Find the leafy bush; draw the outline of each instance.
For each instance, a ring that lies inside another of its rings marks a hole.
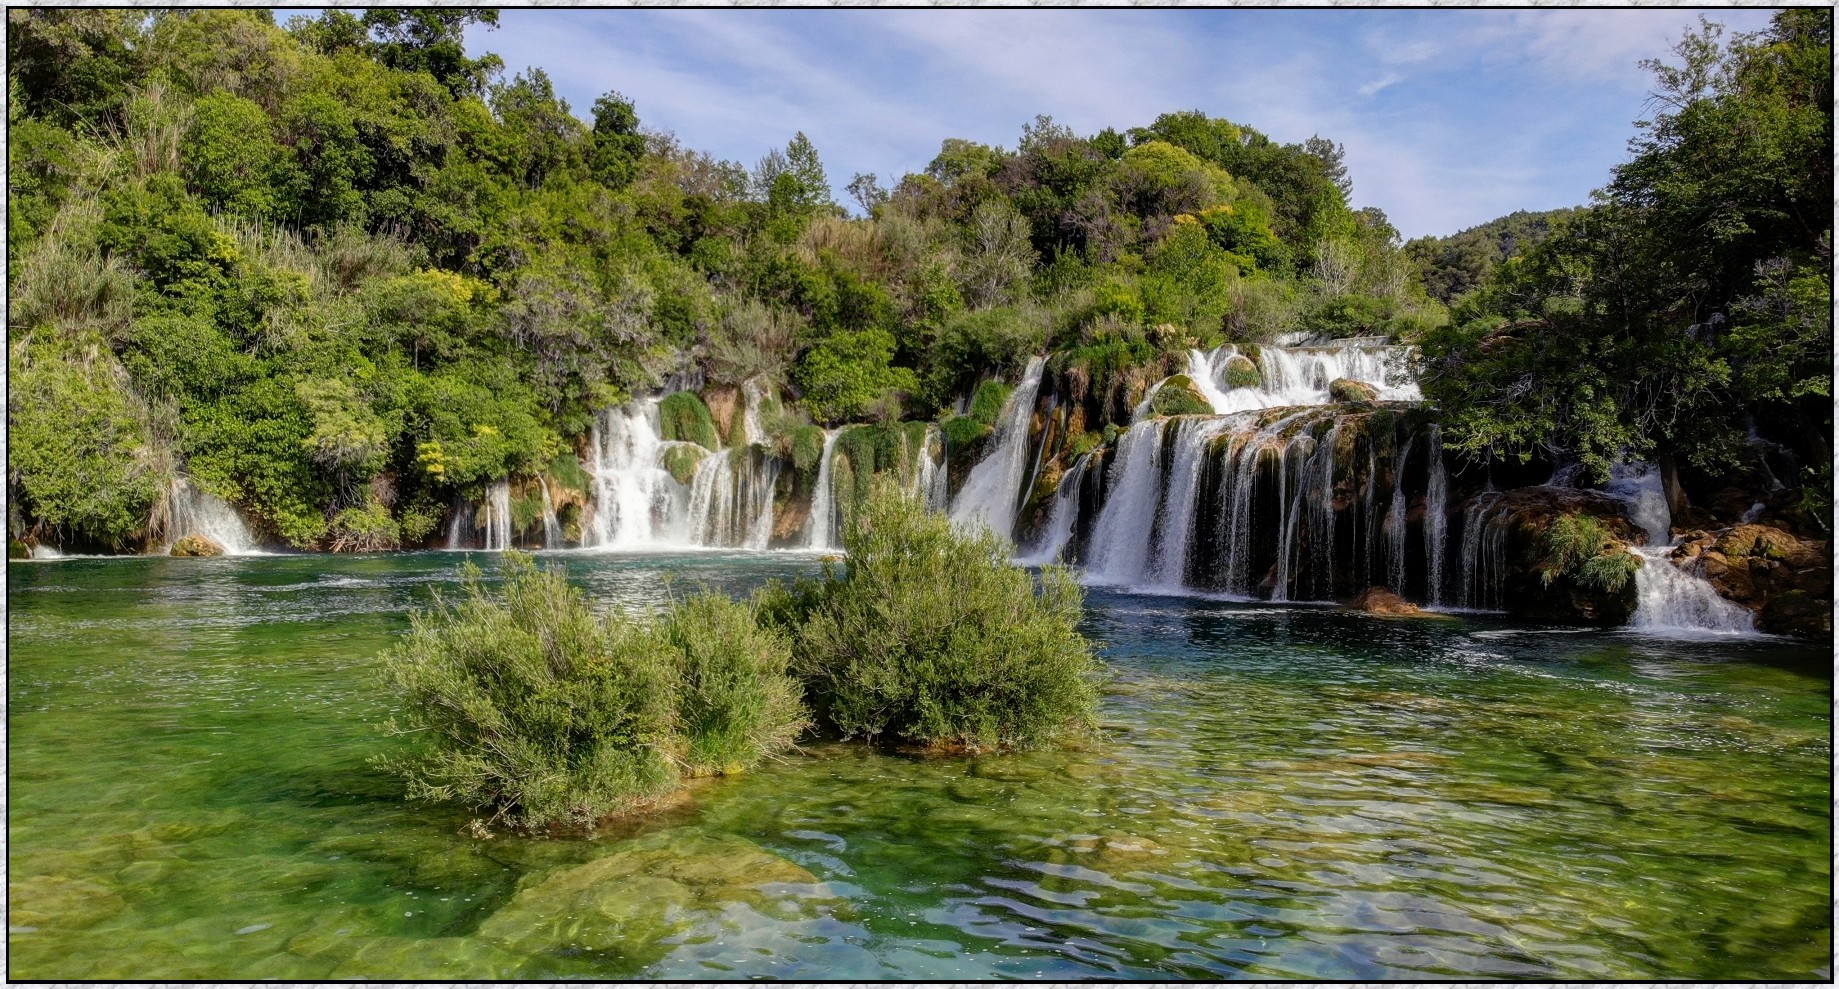
[[[665,396],[659,403],[662,439],[694,442],[710,450],[718,449],[720,445],[718,435],[708,408],[694,392],[681,391]]]
[[[457,606],[437,598],[433,611],[414,615],[408,638],[382,655],[384,677],[406,698],[407,712],[386,730],[418,738],[416,751],[379,757],[377,763],[407,780],[410,799],[459,802],[521,827],[578,826],[655,801],[679,784],[680,768],[692,775],[738,772],[785,749],[808,724],[797,683],[786,673],[790,660],[786,637],[756,620],[757,604],[704,593],[679,603],[657,621],[595,617],[582,595],[556,571],[538,570],[527,555],[503,555],[504,589],[493,595],[470,563],[462,568],[464,599]]]
[[[979,421],[973,416],[950,415],[942,424],[942,429],[947,439],[948,447],[955,453],[978,444],[994,431],[990,425]]]
[[[397,549],[401,540],[401,528],[383,505],[375,501],[369,501],[365,505],[346,508],[334,517],[328,536],[328,550],[337,553],[365,553]]]
[[[970,404],[969,417],[977,422],[987,426],[994,426],[998,420],[1007,401],[1013,391],[1013,387],[996,378],[983,383],[974,395]]]
[[[848,554],[840,573],[832,563],[821,580],[770,593],[762,611],[795,631],[799,667],[824,718],[845,737],[891,738],[921,745],[983,749],[1031,747],[1085,731],[1092,725],[1099,665],[1078,627],[1083,593],[1066,568],[1044,567],[1039,588],[1028,571],[1010,562],[1008,542],[990,533],[962,534],[948,521],[882,484],[856,514],[842,536]]]
[[[438,598],[432,611],[414,615],[408,639],[382,654],[384,676],[408,702],[399,728],[393,721],[387,729],[417,735],[422,743],[415,754],[381,757],[379,764],[405,778],[410,799],[460,802],[522,827],[588,823],[608,814],[635,808],[668,792],[678,780],[670,758],[674,670],[671,655],[645,627],[626,621],[596,619],[581,596],[555,571],[539,571],[525,555],[505,554],[503,596],[489,594],[476,567],[463,567],[465,600],[455,606]]]
[[[1600,521],[1590,516],[1578,514],[1568,514],[1557,517],[1540,537],[1539,547],[1541,558],[1536,568],[1543,585],[1548,587],[1561,577],[1568,577],[1580,586],[1612,594],[1621,590],[1643,563],[1639,558],[1625,550]]]
[[[785,635],[758,622],[755,603],[733,601],[719,594],[702,593],[677,603],[659,624],[659,636],[675,651],[680,671],[676,708],[678,729],[685,743],[684,761],[691,776],[738,772],[786,749],[809,724],[800,686],[787,672],[792,658]]]
[[[790,436],[791,456],[796,470],[801,473],[815,469],[820,462],[826,438],[826,432],[818,426],[806,425],[795,428]]]

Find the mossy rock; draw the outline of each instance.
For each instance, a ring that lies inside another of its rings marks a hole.
[[[1167,379],[1152,397],[1150,404],[1151,414],[1159,416],[1194,415],[1213,414],[1213,407],[1187,375],[1176,375]]]
[[[1012,387],[999,380],[993,379],[982,384],[975,394],[970,405],[969,417],[987,426],[994,426],[1013,391]]]
[[[224,555],[224,548],[214,541],[201,535],[193,534],[182,537],[172,545],[169,554],[175,557],[211,557]]]
[[[1351,379],[1339,378],[1330,382],[1329,393],[1333,400],[1339,402],[1375,402],[1378,397],[1377,390],[1371,385]]]
[[[696,394],[691,392],[677,392],[663,398],[659,404],[662,439],[695,443],[709,450],[719,449],[719,436],[708,408]]]
[[[946,419],[941,426],[950,447],[954,449],[965,449],[981,442],[994,431],[992,426],[978,421],[975,417],[953,415]]]
[[[7,559],[29,559],[31,555],[31,548],[19,540],[9,540],[7,550]]]
[[[793,430],[791,436],[791,456],[795,470],[801,473],[816,469],[820,462],[826,437],[825,431],[816,425],[803,425]]]
[[[678,445],[666,448],[661,455],[662,465],[680,484],[690,484],[701,462],[710,452],[698,446],[688,445]]]
[[[1235,354],[1227,359],[1224,370],[1224,380],[1229,389],[1262,387],[1263,382],[1260,367],[1249,358],[1241,354]]]

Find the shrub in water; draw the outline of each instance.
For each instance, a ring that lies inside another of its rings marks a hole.
[[[679,671],[676,709],[678,730],[684,742],[683,760],[692,776],[737,772],[786,749],[809,724],[798,684],[788,673],[791,657],[788,639],[776,629],[760,625],[753,602],[736,602],[718,594],[701,593],[677,604],[663,619],[657,631],[673,652]]]
[[[1043,567],[1039,588],[1028,571],[1011,563],[1007,541],[986,532],[969,535],[882,484],[843,534],[848,555],[840,571],[829,565],[822,580],[766,593],[762,609],[796,630],[798,661],[823,716],[845,737],[886,737],[924,745],[982,749],[1030,747],[1091,728],[1097,697],[1098,662],[1078,628],[1083,593],[1066,568]]]
[[[1543,586],[1549,586],[1561,577],[1569,577],[1580,586],[1612,594],[1620,591],[1641,565],[1641,560],[1625,550],[1608,529],[1598,519],[1582,514],[1565,514],[1555,519],[1541,536],[1539,548],[1541,556],[1536,568]]]
[[[505,554],[503,597],[489,595],[471,566],[464,573],[464,600],[456,605],[438,599],[432,612],[415,615],[407,640],[383,654],[384,677],[406,696],[407,712],[389,729],[417,735],[422,744],[415,754],[380,758],[380,764],[406,778],[411,799],[458,801],[523,827],[583,823],[640,805],[671,790],[678,775],[667,754],[672,742],[674,664],[650,629],[627,622],[597,620],[581,596],[556,573],[537,570],[527,556]]]

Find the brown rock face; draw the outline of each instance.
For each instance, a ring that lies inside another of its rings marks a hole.
[[[739,407],[739,390],[733,385],[710,385],[703,390],[701,396],[709,411],[718,434],[725,442],[732,432],[736,413]]]
[[[1385,586],[1374,586],[1365,591],[1353,601],[1353,607],[1371,614],[1391,616],[1417,616],[1427,614],[1423,610]]]
[[[1701,574],[1722,596],[1756,613],[1756,627],[1763,632],[1821,639],[1831,635],[1832,581],[1830,542],[1823,540],[1802,539],[1776,525],[1742,524],[1723,529],[1686,533],[1672,557],[1674,564]]]

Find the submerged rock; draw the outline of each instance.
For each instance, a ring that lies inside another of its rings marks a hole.
[[[762,907],[781,892],[763,888],[773,884],[792,884],[830,900],[815,876],[805,869],[744,839],[683,828],[646,836],[601,859],[543,876],[528,884],[479,927],[479,936],[519,955],[562,949],[610,954],[642,966],[663,957],[672,947],[663,941],[693,925],[700,916],[719,912],[726,903],[740,902]]]
[[[1370,614],[1390,616],[1421,616],[1430,614],[1385,586],[1374,586],[1361,593],[1352,603],[1353,607]]]
[[[109,887],[90,881],[59,876],[39,876],[8,880],[8,925],[46,929],[71,929],[89,927],[119,912],[125,905],[119,894]]]
[[[193,534],[179,538],[171,547],[169,555],[176,557],[211,557],[224,555],[224,548],[216,542],[202,535]]]

